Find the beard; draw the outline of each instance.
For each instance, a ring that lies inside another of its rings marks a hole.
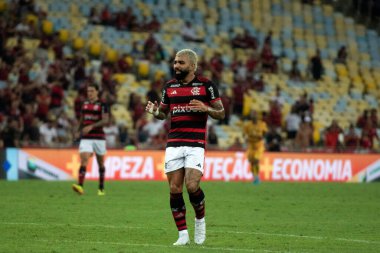
[[[189,73],[189,70],[179,70],[179,72],[178,74],[176,70],[175,74],[175,78],[178,80],[184,80]]]

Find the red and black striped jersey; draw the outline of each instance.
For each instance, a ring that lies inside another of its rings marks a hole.
[[[195,77],[189,84],[183,85],[174,79],[167,82],[162,91],[162,95],[161,108],[170,108],[171,120],[171,125],[168,137],[167,147],[189,146],[205,148],[206,140],[206,131],[208,115],[206,112],[195,111],[190,108],[189,104],[192,99],[197,99],[208,105],[220,99],[217,87],[209,79],[202,77]]]
[[[93,124],[103,119],[102,118],[103,113],[107,113],[110,111],[109,110],[108,106],[104,103],[98,100],[94,102],[89,102],[91,101],[87,100],[82,103],[81,109],[82,121],[81,129],[82,129],[86,126]],[[103,130],[103,127],[98,127],[93,129],[87,134],[81,136],[81,139],[105,139],[105,134]]]

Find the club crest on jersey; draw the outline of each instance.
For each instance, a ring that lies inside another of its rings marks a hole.
[[[194,95],[200,95],[200,90],[202,90],[198,87],[195,87],[191,89],[191,93]]]
[[[98,110],[99,109],[99,105],[94,105],[94,110]]]

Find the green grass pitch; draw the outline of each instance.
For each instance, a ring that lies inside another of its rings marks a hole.
[[[318,183],[263,183],[257,187],[249,183],[202,182],[206,197],[207,240],[203,247],[193,244],[183,247],[172,246],[178,235],[170,213],[168,187],[167,182],[106,182],[106,196],[102,197],[97,196],[97,182],[85,182],[85,195],[79,197],[71,189],[71,182],[49,182],[31,180],[27,181],[11,182],[0,181],[0,252],[155,252],[239,252],[380,252],[380,184]],[[187,221],[190,235],[192,240],[194,228],[194,212],[188,200],[188,195],[184,194],[187,207]]]

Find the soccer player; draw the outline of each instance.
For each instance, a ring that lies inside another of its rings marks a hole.
[[[106,153],[106,143],[103,128],[109,121],[109,111],[108,106],[100,101],[98,96],[99,88],[96,84],[89,84],[87,88],[87,100],[85,100],[81,106],[81,114],[79,130],[81,137],[79,146],[80,160],[81,160],[80,165],[78,179],[78,184],[73,184],[72,187],[74,191],[81,195],[84,193],[83,185],[85,178],[87,164],[90,157],[95,153],[99,169],[99,184],[98,195],[101,196],[105,195],[104,186],[105,169],[104,162],[104,156]]]
[[[267,131],[268,131],[266,123],[263,121],[258,119],[255,111],[251,115],[251,121],[247,122],[244,126],[244,135],[246,136],[248,145],[247,152],[247,157],[249,162],[251,166],[251,170],[254,177],[253,184],[260,184],[259,171],[259,162],[262,157],[265,150],[265,143],[264,138]]]
[[[195,225],[194,242],[197,244],[203,244],[206,238],[205,207],[205,195],[203,191],[200,187],[200,181],[203,174],[204,166],[204,158],[206,139],[206,124],[209,115],[215,119],[223,119],[225,115],[223,105],[220,99],[218,90],[214,84],[206,78],[195,75],[197,67],[197,54],[193,51],[189,49],[184,49],[176,53],[173,67],[175,74],[175,78],[167,82],[162,91],[162,100],[159,106],[156,100],[155,102],[148,101],[146,111],[153,114],[155,118],[163,120],[167,118],[169,112],[171,116],[171,128],[169,132],[168,137],[165,155],[165,172],[168,179],[170,190],[170,205],[173,217],[179,232],[179,239],[172,245],[185,245],[190,243],[186,222],[186,209],[183,194],[183,183],[186,186],[190,201],[195,211]]]

